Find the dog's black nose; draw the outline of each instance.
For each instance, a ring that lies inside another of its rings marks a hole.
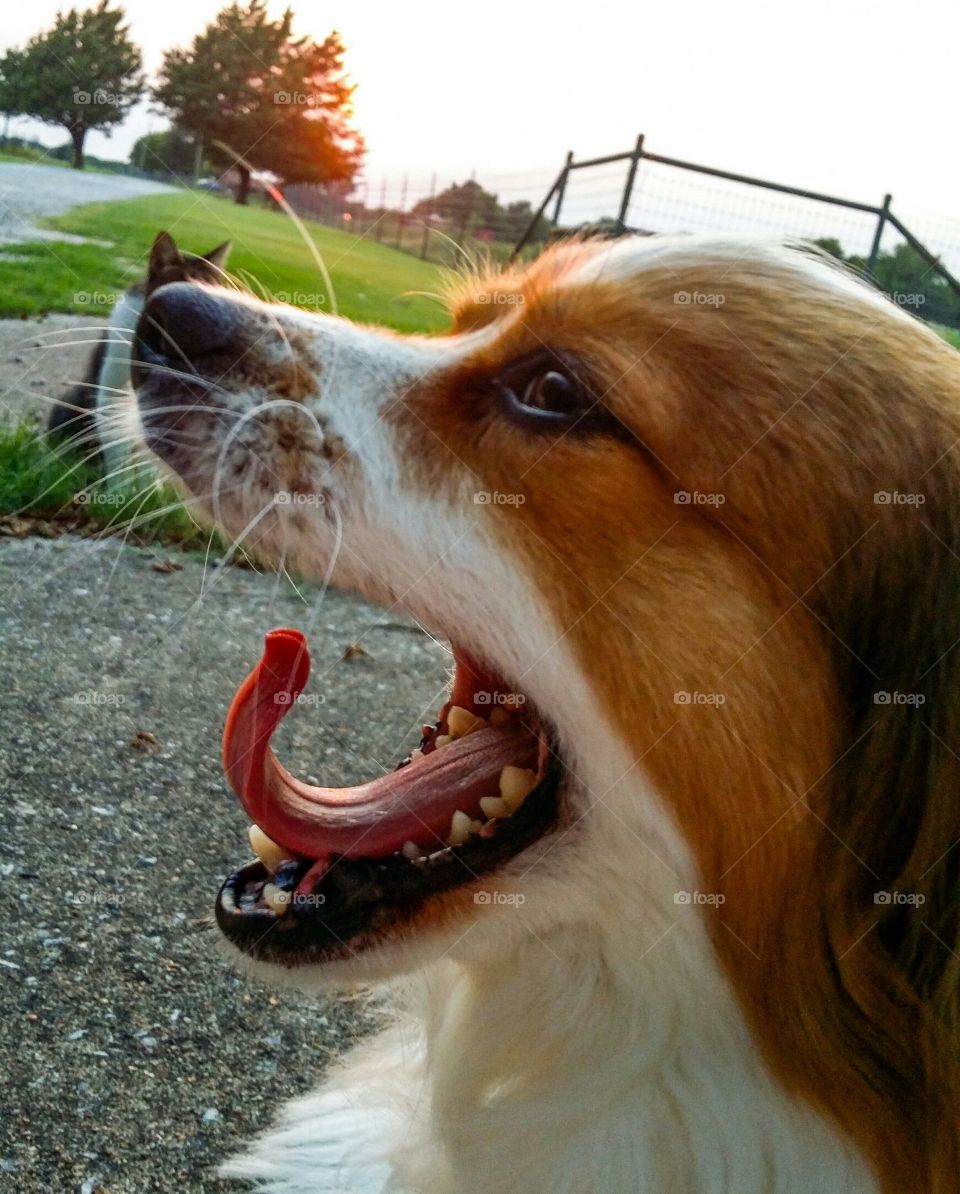
[[[161,286],[147,301],[137,327],[133,366],[133,383],[139,384],[137,364],[166,364],[181,368],[205,357],[222,354],[236,342],[239,320],[237,305],[226,295],[190,283],[179,282]]]

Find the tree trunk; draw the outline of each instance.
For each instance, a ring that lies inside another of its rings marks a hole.
[[[86,132],[84,127],[73,126],[69,129],[73,148],[73,157],[72,168],[80,170],[84,169],[84,154],[83,150]]]
[[[250,186],[250,172],[244,165],[237,163],[236,168],[238,175],[238,183],[235,198],[235,203],[241,205],[247,205]]]

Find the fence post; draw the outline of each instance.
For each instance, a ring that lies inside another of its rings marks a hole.
[[[552,218],[552,222],[555,229],[557,228],[561,209],[570,172],[574,156],[572,149],[568,152],[563,170],[558,183],[556,199]]]
[[[428,256],[428,252],[430,228],[430,220],[433,214],[428,205],[427,215],[424,221],[424,225],[420,256],[421,260],[427,260]],[[432,201],[435,196],[437,177],[435,172],[431,179],[431,183],[428,201]]]
[[[376,238],[378,242],[382,242],[383,238],[383,227],[386,211],[386,179],[384,175],[381,184],[379,210],[379,214],[376,223]]]
[[[637,138],[634,151],[631,157],[617,220],[618,230],[622,234],[627,231],[627,218],[638,165],[643,153],[644,134],[640,133]]]
[[[402,248],[403,233],[405,228],[407,189],[408,187],[408,174],[403,176],[398,222],[396,246],[398,249]]]
[[[884,197],[866,266],[866,271],[869,275],[873,276],[880,249],[882,236],[889,213],[892,200],[892,195],[888,193]]]
[[[527,244],[534,232],[539,222],[543,217],[550,202],[560,185],[564,173],[563,169],[554,181],[539,207],[532,217],[510,255],[507,263],[513,263]]]

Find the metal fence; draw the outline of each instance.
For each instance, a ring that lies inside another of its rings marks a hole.
[[[407,176],[393,179],[361,179],[358,186],[347,192],[316,185],[295,185],[285,189],[285,196],[300,215],[438,263],[453,266],[481,255],[500,262],[508,259],[518,238],[528,229],[534,205],[551,180],[549,170],[484,176],[482,182],[436,174],[426,177]],[[550,223],[544,220],[532,232],[535,243],[544,243],[552,234]]]
[[[629,152],[577,161],[571,152],[514,246],[512,257],[518,257],[541,240],[544,221],[549,221],[554,236],[585,228],[603,234],[678,232],[743,232],[836,242],[833,247],[884,290],[892,271],[889,259],[899,244],[907,244],[922,264],[915,272],[914,285],[924,284],[919,296],[913,292],[916,314],[960,329],[960,285],[953,270],[960,270],[960,228],[941,221],[926,221],[923,238],[905,224],[892,209],[892,195],[885,195],[880,203],[861,202],[671,158],[648,151],[642,134]]]

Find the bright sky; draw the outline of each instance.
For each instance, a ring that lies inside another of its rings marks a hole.
[[[584,157],[627,149],[641,130],[653,151],[872,202],[893,191],[896,209],[954,217],[958,210],[957,85],[960,7],[956,0],[932,0],[906,5],[888,0],[808,0],[804,4],[751,0],[692,0],[642,4],[629,0],[572,5],[490,1],[477,5],[421,0],[412,5],[370,0],[333,0],[295,5],[297,31],[320,38],[335,27],[346,41],[348,70],[356,84],[356,118],[369,143],[368,175],[466,175],[475,170],[479,180],[507,173],[556,171],[569,147]],[[126,7],[134,36],[144,48],[148,69],[156,66],[163,48],[188,41],[222,6],[222,0],[128,0]],[[15,45],[51,22],[63,0],[6,6],[0,45]],[[87,145],[92,153],[125,158],[137,135],[166,123],[143,108],[108,140],[94,134]],[[59,144],[65,135],[49,128],[40,139]],[[33,136],[39,130],[17,121],[11,131]]]

